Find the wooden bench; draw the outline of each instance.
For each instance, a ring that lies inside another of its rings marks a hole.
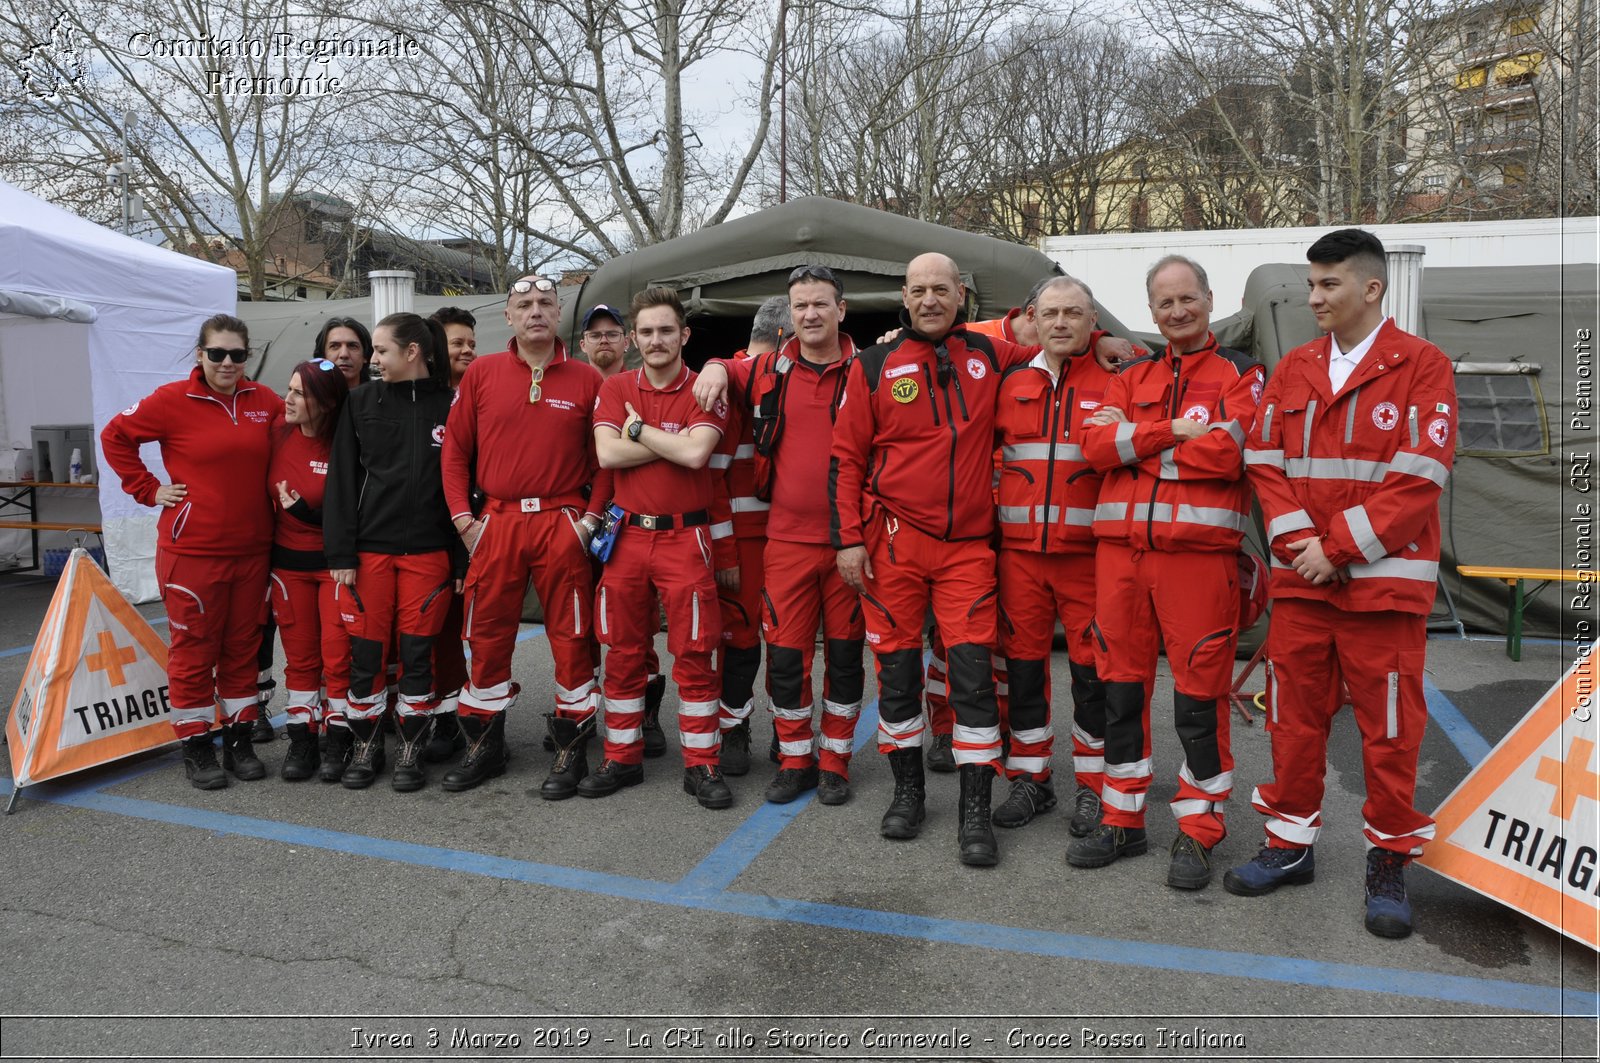
[[[1594,583],[1597,571],[1573,569],[1544,569],[1461,565],[1457,570],[1464,576],[1499,580],[1506,583],[1510,589],[1506,645],[1506,652],[1512,661],[1520,661],[1521,653],[1523,614],[1525,605],[1553,582],[1579,582]],[[1523,583],[1539,581],[1533,589],[1525,594]]]
[[[0,530],[8,529],[13,530],[81,531],[88,533],[99,534],[103,531],[101,525],[84,522],[49,522],[0,520]]]

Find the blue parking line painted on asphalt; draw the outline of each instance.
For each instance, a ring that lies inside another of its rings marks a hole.
[[[1126,940],[1101,938],[731,892],[684,890],[682,885],[422,845],[112,795],[89,787],[46,784],[37,790],[37,799],[84,809],[412,865],[686,909],[919,940],[1189,974],[1231,977],[1316,988],[1329,988],[1584,1018],[1600,1015],[1600,995],[1552,986]]]
[[[699,894],[710,894],[727,890],[789,823],[812,803],[816,791],[810,791],[789,804],[773,804],[763,801],[750,816],[679,881],[680,888]],[[859,712],[852,745],[857,751],[871,738],[877,727],[877,700],[873,699]]]
[[[1434,683],[1424,674],[1423,681],[1425,699],[1429,716],[1443,731],[1471,767],[1478,765],[1490,752],[1490,745],[1464,715]]]

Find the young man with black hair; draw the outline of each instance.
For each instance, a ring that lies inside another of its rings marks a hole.
[[[1374,935],[1401,939],[1413,929],[1402,869],[1434,835],[1434,820],[1414,807],[1417,759],[1427,717],[1423,686],[1427,617],[1434,601],[1440,553],[1439,498],[1453,465],[1458,410],[1451,362],[1437,347],[1396,327],[1381,308],[1388,281],[1384,248],[1375,235],[1345,228],[1323,236],[1310,247],[1309,304],[1325,336],[1285,354],[1267,388],[1249,437],[1245,459],[1267,523],[1274,606],[1267,645],[1268,712],[1275,779],[1255,790],[1252,804],[1267,817],[1265,845],[1253,860],[1226,873],[1223,886],[1231,893],[1254,896],[1313,880],[1330,726],[1346,686],[1360,734],[1367,795],[1362,823],[1367,841],[1365,926]]]

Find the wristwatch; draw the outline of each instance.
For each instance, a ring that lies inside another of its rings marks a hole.
[[[630,440],[635,442],[639,441],[644,425],[643,420],[637,420],[630,423],[627,427],[627,435]]]

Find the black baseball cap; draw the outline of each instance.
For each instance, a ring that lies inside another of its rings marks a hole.
[[[598,315],[604,314],[613,318],[619,326],[626,328],[626,322],[622,312],[606,304],[601,303],[594,306],[585,314],[582,324],[583,329],[588,330],[593,319]]]

